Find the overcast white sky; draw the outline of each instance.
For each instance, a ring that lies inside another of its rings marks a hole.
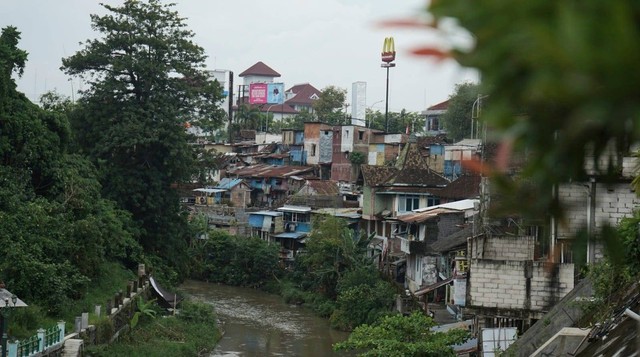
[[[389,111],[409,110],[418,111],[447,99],[458,83],[477,80],[476,71],[461,68],[451,61],[437,63],[429,59],[410,55],[408,50],[422,45],[436,43],[437,39],[424,30],[378,27],[379,21],[420,16],[427,0],[279,0],[273,1],[251,0],[174,0],[178,12],[185,17],[190,28],[196,34],[195,42],[204,48],[208,55],[207,66],[211,69],[225,69],[235,71],[235,85],[242,81],[237,75],[258,61],[262,61],[281,74],[280,80],[287,88],[300,83],[309,83],[320,89],[332,84],[348,90],[347,102],[351,102],[351,84],[360,80],[367,83],[367,105],[384,112],[386,70],[380,67],[380,54],[384,38],[393,35],[396,46],[396,67],[390,69],[389,84]],[[19,90],[35,101],[44,91],[55,90],[68,97],[83,86],[77,79],[72,81],[59,70],[61,58],[69,56],[81,48],[78,43],[97,36],[90,26],[89,14],[106,12],[98,3],[121,4],[120,0],[13,0],[4,2],[0,8],[0,27],[14,25],[23,34],[19,47],[30,53],[23,77],[18,80]]]

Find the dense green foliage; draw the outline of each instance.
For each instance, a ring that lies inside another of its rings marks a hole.
[[[555,184],[585,178],[585,162],[591,158],[599,174],[614,175],[618,173],[620,154],[628,153],[629,145],[640,138],[640,104],[638,96],[640,45],[636,38],[640,30],[640,5],[637,1],[595,2],[557,2],[541,0],[522,2],[483,0],[432,1],[426,9],[435,17],[432,26],[445,36],[457,36],[465,30],[474,44],[451,40],[454,50],[449,54],[462,65],[479,69],[482,80],[480,92],[490,97],[490,105],[483,108],[482,119],[501,132],[504,153],[528,153],[522,175],[536,184],[521,187],[520,182],[508,182],[506,197],[514,197],[513,206],[533,217],[543,217],[550,214],[561,218],[562,209],[550,193]],[[599,154],[611,155],[611,165],[597,166]],[[441,56],[440,51],[425,47],[416,53]],[[441,25],[454,18],[459,31]]]
[[[478,97],[478,85],[469,83],[456,84],[455,93],[450,96],[449,99],[447,110],[443,115],[441,120],[447,132],[447,137],[454,141],[458,141],[462,139],[471,137],[471,125],[472,117],[477,116],[477,112],[474,108],[474,103]],[[478,118],[474,119],[474,133],[477,132],[476,125]]]
[[[100,194],[101,188],[94,166],[83,156],[69,153],[71,135],[69,123],[64,111],[57,107],[49,106],[43,109],[30,102],[22,93],[17,92],[11,73],[21,73],[27,55],[17,48],[19,34],[15,28],[10,27],[3,30],[0,40],[0,62],[2,66],[0,106],[0,179],[3,183],[0,187],[0,244],[0,269],[2,278],[11,291],[35,306],[40,305],[49,314],[59,313],[84,294],[90,281],[99,278],[104,261],[115,261],[130,265],[140,261],[141,250],[136,240],[138,233],[128,213],[117,208],[113,202],[103,199]]]
[[[304,252],[297,256],[295,267],[288,279],[297,284],[298,288],[288,287],[281,292],[289,302],[306,303],[319,314],[331,318],[332,327],[344,330],[349,330],[363,323],[372,323],[379,317],[389,312],[396,292],[394,286],[381,278],[371,259],[366,256],[369,239],[360,236],[348,227],[344,219],[331,216],[321,216],[314,219],[311,233],[307,241]]]
[[[313,109],[316,116],[319,121],[333,125],[345,123],[346,113],[345,115],[346,91],[347,90],[333,86],[328,86],[323,88],[318,99],[313,102]]]
[[[394,134],[403,133],[413,133],[420,134],[424,132],[425,128],[425,117],[415,112],[409,112],[404,109],[399,112],[388,112],[388,133]],[[367,126],[377,130],[385,131],[385,113],[378,111],[373,111],[367,108]]]
[[[187,248],[189,240],[186,217],[181,211],[177,194],[172,188],[172,184],[192,179],[199,173],[198,160],[205,154],[189,143],[190,139],[184,127],[185,122],[211,128],[219,127],[224,113],[218,106],[222,96],[221,88],[204,69],[205,51],[191,41],[194,34],[186,29],[185,20],[172,10],[172,5],[165,5],[157,0],[145,2],[129,0],[119,7],[103,5],[108,13],[102,16],[91,15],[92,26],[103,37],[86,41],[83,49],[63,60],[63,69],[68,75],[80,76],[88,81],[89,87],[84,93],[72,117],[73,128],[82,152],[87,154],[97,166],[103,194],[131,213],[140,230],[139,241],[147,255],[163,257],[154,263],[170,262],[170,266],[180,275],[186,273],[188,264]]]
[[[453,329],[446,332],[434,332],[430,329],[436,325],[431,318],[416,312],[409,316],[395,315],[383,317],[374,324],[365,324],[356,328],[349,337],[347,341],[341,342],[334,345],[334,350],[355,350],[359,356],[374,357],[400,357],[423,356],[427,357],[456,356],[456,354],[451,346],[464,342],[469,336],[469,332],[461,329]]]
[[[395,288],[386,281],[380,278],[379,273],[373,266],[363,266],[347,272],[341,278],[338,282],[336,306],[330,318],[332,326],[341,330],[350,331],[355,327],[364,324],[373,324],[377,319],[390,313],[397,292]]]
[[[232,236],[225,231],[213,230],[208,233],[208,239],[204,239],[194,242],[189,252],[191,260],[191,278],[237,286],[245,286],[258,287],[282,273],[279,262],[279,248],[274,244],[270,244],[258,238]]]
[[[609,233],[617,238],[612,240],[622,244],[618,250],[623,254],[612,256],[607,256],[600,261],[587,267],[587,275],[593,286],[595,300],[582,303],[582,307],[587,311],[588,320],[584,324],[592,324],[609,318],[629,289],[625,288],[637,281],[640,276],[640,242],[638,238],[640,223],[640,210],[636,210],[632,217],[623,218],[615,230]]]
[[[85,351],[86,356],[125,356],[129,357],[142,356],[199,356],[213,349],[220,337],[215,315],[211,306],[206,304],[186,301],[182,303],[182,307],[179,315],[152,319],[140,320],[140,326],[125,336],[115,344],[95,346]]]

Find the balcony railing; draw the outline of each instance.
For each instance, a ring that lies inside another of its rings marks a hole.
[[[422,254],[426,251],[424,242],[415,240],[412,235],[405,236],[401,236],[397,235],[396,237],[402,242],[400,247],[401,251],[407,254]]]

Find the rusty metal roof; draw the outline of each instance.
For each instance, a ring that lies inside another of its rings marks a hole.
[[[264,164],[257,164],[226,171],[227,175],[241,177],[278,177],[282,178],[305,173],[311,173],[313,169],[312,167],[298,166],[275,166]]]

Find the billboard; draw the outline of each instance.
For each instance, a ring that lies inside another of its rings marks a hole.
[[[263,104],[267,103],[267,83],[251,83],[249,86],[249,104]]]
[[[249,104],[280,104],[284,103],[284,83],[251,83],[249,86]]]
[[[284,83],[270,83],[267,87],[267,103],[272,104],[284,104]]]

